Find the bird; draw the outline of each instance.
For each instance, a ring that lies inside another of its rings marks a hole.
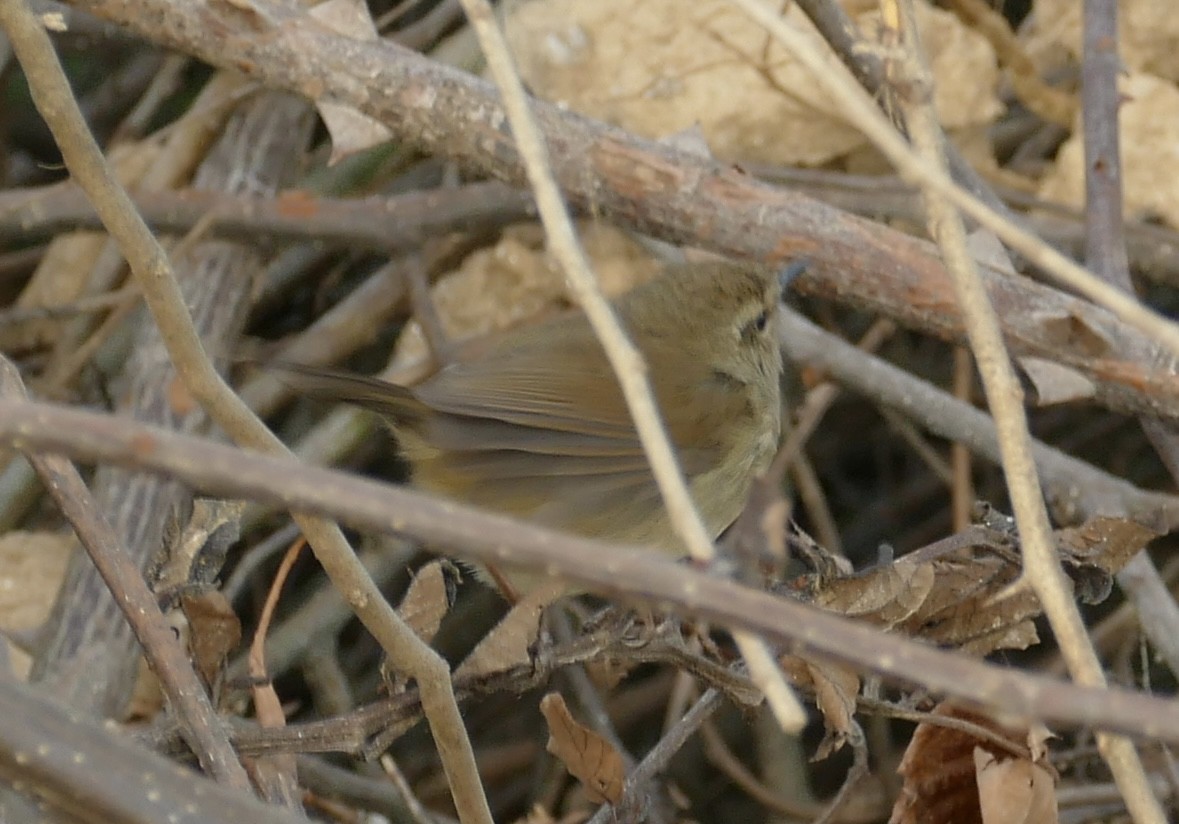
[[[360,375],[279,363],[300,393],[350,403],[375,412],[390,425],[415,487],[462,502],[586,536],[682,556],[686,551],[668,516],[617,377],[585,313],[577,310],[533,325],[508,331],[474,357],[449,363],[424,382],[410,388]],[[653,394],[692,497],[710,536],[716,538],[738,516],[754,478],[768,467],[780,439],[782,357],[775,327],[783,286],[776,271],[758,264],[711,261],[677,264],[612,301],[614,309],[646,363]],[[533,587],[539,579],[535,573],[490,571],[491,578],[511,598]]]

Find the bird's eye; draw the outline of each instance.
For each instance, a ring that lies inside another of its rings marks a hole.
[[[768,313],[764,310],[753,320],[753,326],[759,333],[765,331],[768,321]]]

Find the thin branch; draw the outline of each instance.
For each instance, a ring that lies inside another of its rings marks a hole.
[[[1128,265],[1124,219],[1122,173],[1118,128],[1120,100],[1117,81],[1121,66],[1117,51],[1117,5],[1085,0],[1082,81],[1086,197],[1085,228],[1087,265],[1102,279],[1132,295],[1134,291]],[[1136,605],[1142,628],[1156,649],[1163,655],[1173,673],[1179,674],[1179,605],[1162,580],[1148,554],[1143,551],[1118,573],[1119,584]],[[1141,417],[1139,423],[1174,481],[1179,484],[1179,436],[1174,428],[1153,418]]]
[[[34,102],[55,138],[73,178],[86,193],[130,265],[180,378],[211,418],[238,441],[253,448],[279,455],[289,454],[283,444],[237,398],[212,365],[195,330],[166,255],[115,178],[86,126],[42,23],[21,0],[0,0],[0,22],[7,32],[26,77]],[[359,618],[395,663],[421,685],[424,708],[463,824],[491,824],[492,820],[471,747],[453,691],[446,662],[419,639],[400,619],[355,557],[337,525],[297,514],[295,519],[333,583],[344,593]]]
[[[243,791],[250,792],[250,782],[231,745],[221,721],[191,663],[136,565],[131,561],[78,472],[66,458],[26,452],[26,457],[70,524],[133,630],[153,671],[176,714],[187,741],[204,769],[217,780]],[[18,372],[8,360],[0,355],[0,394],[24,399],[26,393]]]
[[[415,248],[426,237],[452,231],[475,231],[498,228],[536,213],[530,195],[498,182],[479,182],[456,187],[384,197],[345,199],[320,196],[302,190],[266,197],[197,190],[135,192],[131,197],[146,222],[159,232],[185,233],[204,220],[207,236],[254,241],[265,239],[278,242],[309,239],[350,248],[387,253]],[[103,228],[103,223],[77,187],[70,184],[57,184],[41,188],[0,192],[0,240],[18,238],[25,241],[75,229]]]
[[[985,392],[997,426],[1003,469],[1017,524],[1024,560],[1024,575],[1040,601],[1072,675],[1079,683],[1102,688],[1106,684],[1103,669],[1089,638],[1055,548],[1032,449],[1032,441],[1023,404],[1023,393],[1005,348],[997,316],[966,245],[966,231],[960,214],[944,195],[929,186],[924,191],[930,233],[938,242],[954,283]],[[913,0],[899,0],[885,5],[885,18],[890,18],[890,6],[898,12],[897,29],[904,52],[897,64],[906,93],[898,96],[916,151],[929,165],[944,174],[948,173],[943,148],[945,140],[933,106],[931,73],[919,37]],[[1098,744],[1137,821],[1162,824],[1165,817],[1147,782],[1145,771],[1130,739],[1099,732]]]
[[[479,40],[490,69],[503,94],[503,102],[553,252],[560,263],[579,305],[585,312],[615,372],[672,525],[691,557],[702,564],[711,562],[716,550],[692,499],[653,396],[642,357],[602,293],[579,242],[560,191],[552,174],[543,135],[530,112],[524,89],[490,5],[484,0],[462,0],[464,9]],[[733,635],[755,682],[762,688],[778,722],[787,732],[799,733],[806,724],[806,714],[763,641],[739,631]]]

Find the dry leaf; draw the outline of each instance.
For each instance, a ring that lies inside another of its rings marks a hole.
[[[454,580],[458,573],[457,567],[449,561],[435,560],[425,566],[414,575],[408,589],[396,611],[424,643],[429,645],[454,601]]]
[[[1015,535],[1005,530],[979,526],[955,537],[958,541],[943,549],[931,547],[852,575],[830,579],[820,575],[812,600],[826,609],[881,625],[906,635],[980,656],[1002,649],[1024,649],[1039,641],[1034,622],[1043,609],[1031,588],[1010,589],[1023,573]],[[1055,531],[1057,547],[1066,570],[1074,581],[1077,598],[1087,603],[1101,602],[1109,593],[1113,576],[1157,534],[1148,528],[1128,519],[1096,517],[1077,527]]]
[[[538,638],[541,614],[565,589],[564,582],[554,581],[552,586],[541,585],[529,591],[479,643],[455,671],[455,678],[475,677],[503,671],[531,663],[531,649]]]
[[[1040,604],[1033,594],[1026,590],[1001,600],[994,600],[1019,578],[1022,568],[1016,555],[996,551],[988,547],[964,549],[933,562],[937,580],[928,600],[897,630],[942,646],[968,648],[976,654],[986,654],[1000,648],[992,644],[1012,643],[1021,650],[1039,639],[1029,618],[1040,614]]]
[[[331,137],[332,150],[328,165],[333,165],[343,158],[388,141],[393,137],[392,132],[387,126],[351,107],[331,102],[316,100],[316,106]],[[335,32],[362,41],[378,40],[378,34],[364,0],[327,0],[309,10],[308,15]]]
[[[562,761],[569,773],[580,781],[595,801],[617,803],[622,796],[625,774],[622,758],[610,743],[597,733],[575,720],[570,713],[562,697],[556,693],[549,693],[540,701],[540,708],[549,729],[549,738],[545,749]]]
[[[1057,532],[1057,544],[1065,571],[1073,581],[1076,598],[1083,603],[1091,604],[1100,603],[1108,598],[1113,586],[1113,576],[1159,534],[1141,524],[1124,518],[1098,517],[1089,520],[1079,527],[1063,529]]]
[[[1157,532],[1137,522],[1123,518],[1107,517],[1095,517],[1076,527],[1062,529],[1055,532],[1058,549],[1062,552],[1062,559],[1067,563],[1092,565],[1111,575],[1119,571],[1152,540],[1158,536]]]
[[[1017,357],[1018,364],[1035,391],[1035,405],[1042,407],[1062,403],[1093,398],[1096,394],[1096,386],[1087,376],[1074,369],[1051,360],[1029,356]]]
[[[818,708],[822,714],[828,734],[820,744],[812,760],[822,760],[840,749],[856,726],[854,718],[860,686],[860,679],[853,670],[838,665],[791,656],[782,660],[781,665],[794,684],[814,691]]]
[[[927,723],[919,724],[907,748],[898,771],[905,781],[889,818],[890,824],[989,824],[996,822],[1044,821],[1049,824],[1056,818],[985,818],[980,800],[981,784],[977,752],[983,751],[987,765],[992,758],[1001,763],[1011,761],[1033,766],[1048,782],[1035,778],[1037,786],[1033,793],[1019,792],[1020,773],[1031,776],[1031,772],[1019,767],[988,774],[985,792],[995,797],[987,800],[998,808],[1000,800],[1015,802],[1009,809],[1019,813],[1033,810],[1055,813],[1054,783],[1055,773],[1044,752],[1042,727],[1035,730],[1005,726],[986,716],[943,703],[934,710],[934,715],[961,719],[985,728],[1027,754],[1020,759],[990,739],[972,735],[968,732]],[[1045,802],[1044,790],[1051,796],[1050,805]],[[1004,798],[1005,791],[1010,791],[1010,798]]]
[[[917,563],[903,556],[891,564],[875,567],[865,572],[830,581],[816,596],[816,604],[844,615],[864,619],[890,627],[910,617],[926,600],[935,582],[935,571],[930,563]]]
[[[186,593],[181,595],[180,604],[189,626],[188,641],[190,653],[196,668],[207,684],[215,683],[222,667],[229,654],[240,644],[242,634],[240,622],[227,599],[220,591],[208,590],[200,593]]]
[[[0,536],[0,630],[12,632],[36,629],[47,619],[56,597],[72,552],[76,545],[74,537],[68,533],[12,531]],[[27,655],[9,644],[13,668],[22,678],[26,676],[31,661]]]
[[[1054,824],[1059,820],[1054,779],[1048,771],[1028,758],[1001,758],[980,747],[976,747],[973,752],[977,778],[982,824]]]

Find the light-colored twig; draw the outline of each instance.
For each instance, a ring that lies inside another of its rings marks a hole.
[[[1117,5],[1087,0],[1084,5],[1084,55],[1082,65],[1082,92],[1086,188],[1085,233],[1086,262],[1098,276],[1130,294],[1135,293],[1129,268],[1123,212],[1122,169],[1117,115],[1122,101],[1117,86],[1122,62],[1118,59]],[[1118,573],[1118,583],[1135,605],[1143,630],[1174,673],[1179,673],[1179,608],[1147,553],[1141,552]],[[1146,415],[1138,418],[1142,429],[1175,482],[1179,483],[1179,436],[1174,428]]]
[[[689,492],[652,395],[642,356],[629,340],[622,325],[604,297],[579,242],[560,190],[552,175],[544,139],[529,110],[525,92],[491,7],[485,0],[462,0],[463,7],[479,40],[491,72],[503,96],[503,104],[521,156],[553,254],[558,259],[579,305],[585,312],[617,376],[673,527],[694,559],[706,563],[712,560],[716,552]],[[798,733],[806,723],[806,715],[797,697],[786,683],[769,650],[761,640],[739,631],[733,636],[747,662],[752,679],[763,690],[778,722],[789,732]]]
[[[1177,357],[1179,353],[1179,326],[1114,287],[1101,281],[1028,231],[1012,222],[954,184],[946,172],[923,161],[900,136],[890,122],[880,112],[872,98],[859,86],[844,65],[832,54],[816,45],[802,32],[784,21],[778,11],[763,0],[728,0],[762,26],[811,72],[813,79],[823,91],[839,102],[843,116],[873,142],[895,167],[902,177],[940,195],[984,227],[994,232],[1009,246],[1062,283],[1111,311],[1131,326],[1151,336]]]
[[[195,330],[166,255],[115,178],[88,129],[44,28],[23,0],[0,0],[0,20],[23,67],[34,102],[53,134],[72,177],[85,192],[130,265],[181,380],[214,421],[243,446],[273,454],[289,454],[281,442],[237,398],[212,365]],[[474,755],[456,702],[447,663],[419,639],[399,618],[358,561],[335,523],[297,514],[295,518],[325,571],[397,667],[416,679],[422,691],[423,706],[463,824],[493,824],[477,770]]]
[[[1019,531],[1024,561],[1024,576],[1039,598],[1073,677],[1080,683],[1101,688],[1106,683],[1101,664],[1094,650],[1057,555],[1032,449],[1032,441],[1023,404],[1023,392],[1007,354],[997,316],[966,243],[966,231],[961,215],[943,194],[924,184],[929,232],[940,246],[946,266],[951,275],[988,402],[996,423],[1005,478]],[[905,92],[897,97],[917,153],[931,166],[948,176],[943,134],[933,106],[931,73],[919,40],[913,0],[884,0],[885,22],[897,33],[900,46],[895,65]],[[1161,806],[1149,791],[1144,770],[1130,739],[1100,733],[1099,746],[1137,822],[1164,822]]]

